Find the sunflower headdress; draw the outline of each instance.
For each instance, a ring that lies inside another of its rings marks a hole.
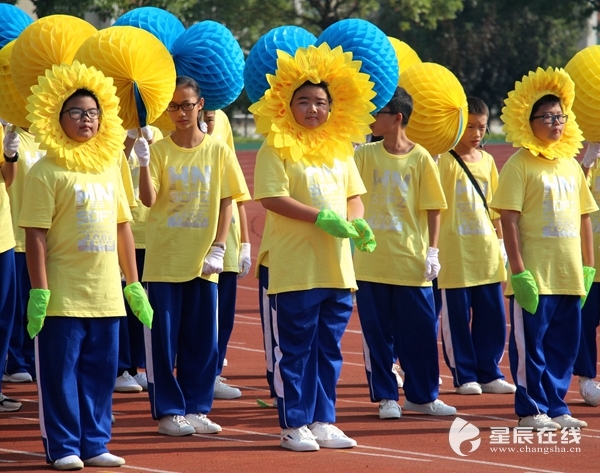
[[[270,87],[259,101],[252,105],[249,110],[255,115],[257,122],[257,132],[267,135],[268,144],[279,150],[282,159],[290,159],[296,162],[303,159],[317,165],[325,164],[332,167],[335,158],[343,160],[353,155],[352,142],[362,142],[370,132],[369,124],[375,121],[370,114],[376,108],[371,101],[376,95],[368,75],[360,72],[361,62],[352,60],[352,53],[343,51],[341,47],[331,49],[328,44],[324,43],[318,47],[298,48],[294,56],[278,49],[277,69],[274,75],[268,74],[267,79]],[[325,123],[314,129],[309,129],[297,123],[293,117],[290,106],[294,91],[307,81],[317,84],[323,81],[327,82],[332,101],[330,116]]]
[[[571,158],[577,155],[578,150],[582,148],[583,135],[575,119],[575,115],[572,109],[575,93],[574,83],[566,72],[561,68],[554,69],[550,67],[544,71],[541,67],[523,77],[521,82],[516,82],[515,89],[509,93],[502,111],[503,131],[507,133],[506,141],[512,142],[514,147],[525,147],[535,156],[541,155],[549,159],[560,158]],[[554,95],[560,98],[562,110],[568,117],[560,140],[549,145],[542,142],[534,135],[530,123],[530,117],[533,106],[537,100],[548,94]]]
[[[30,113],[27,118],[31,123],[30,129],[40,143],[40,147],[56,158],[57,162],[70,170],[82,172],[98,172],[115,163],[123,148],[123,137],[125,133],[118,115],[119,103],[112,80],[94,67],[88,67],[76,61],[71,65],[54,65],[51,70],[46,70],[45,75],[39,78],[39,84],[32,87],[33,94],[28,97],[27,109]],[[95,95],[100,105],[101,113],[98,133],[84,144],[71,140],[64,132],[60,123],[60,112],[64,102],[78,89],[87,89]]]

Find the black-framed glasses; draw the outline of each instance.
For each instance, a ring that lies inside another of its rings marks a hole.
[[[184,111],[189,111],[193,110],[195,106],[199,103],[199,101],[195,103],[191,103],[187,102],[181,104],[171,103],[168,106],[166,110],[169,112],[175,112],[179,110],[180,108]]]
[[[568,115],[564,114],[543,114],[545,115],[540,115],[531,117],[531,121],[532,120],[540,118],[542,119],[542,123],[547,124],[553,124],[557,120],[559,124],[564,124],[566,123],[568,119]]]
[[[95,121],[99,118],[101,114],[101,110],[97,108],[93,108],[86,110],[80,108],[74,107],[63,111],[62,110],[61,114],[68,113],[71,119],[77,120],[81,120],[85,114],[91,121]]]
[[[379,111],[379,112],[374,113],[371,115],[375,118],[380,114],[387,114],[392,115],[396,115],[400,112],[383,111]]]

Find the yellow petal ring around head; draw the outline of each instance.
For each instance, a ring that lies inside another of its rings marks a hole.
[[[600,45],[594,45],[586,48],[578,52],[567,64],[564,69],[569,75],[575,84],[575,96],[572,108],[577,118],[577,122],[586,140],[592,142],[600,142]]]
[[[249,109],[255,116],[258,133],[266,134],[268,144],[279,150],[281,159],[290,159],[296,162],[304,159],[311,164],[332,166],[336,158],[343,161],[353,156],[353,143],[365,142],[365,138],[370,132],[369,124],[374,121],[371,113],[375,108],[371,100],[376,96],[368,75],[359,72],[361,62],[352,60],[352,53],[343,51],[339,46],[332,50],[325,42],[318,47],[298,48],[294,56],[279,50],[275,75],[266,75],[270,87],[259,101],[253,104]],[[309,129],[297,123],[293,117],[290,104],[295,90],[307,81],[314,83],[327,82],[332,101],[329,119],[317,128]]]
[[[50,69],[53,65],[70,64],[73,60],[75,53],[83,42],[97,31],[92,25],[85,21],[75,17],[66,15],[52,15],[40,19],[29,25],[16,39],[11,56],[11,72],[13,81],[21,96],[26,99],[31,93],[31,87],[38,83],[38,77],[44,75],[46,69]]]
[[[400,75],[400,84],[413,98],[413,110],[406,130],[407,138],[425,147],[431,155],[441,154],[453,148],[459,141],[466,127],[468,112],[466,95],[461,84],[451,71],[441,65],[433,63],[421,63],[412,66]]]
[[[29,123],[27,119],[26,101],[18,91],[13,82],[10,65],[10,57],[16,40],[14,40],[4,46],[0,51],[0,117],[6,121],[22,128],[29,128]]]
[[[515,83],[515,89],[509,93],[502,111],[501,119],[504,123],[503,130],[506,134],[506,141],[512,143],[514,147],[525,147],[534,155],[541,155],[549,159],[560,158],[571,158],[576,156],[582,147],[583,135],[576,120],[575,114],[572,109],[575,96],[575,85],[565,70],[561,68],[554,69],[550,67],[545,70],[541,68],[531,72]],[[569,116],[561,137],[559,141],[549,144],[544,143],[534,136],[530,123],[530,117],[534,103],[545,95],[556,95],[560,100],[563,113]]]
[[[392,37],[388,37],[395,51],[396,56],[398,60],[399,66],[399,70],[400,74],[404,73],[407,70],[414,65],[419,64],[422,62],[416,52],[406,43],[397,39]],[[398,80],[398,85],[400,85],[400,76]]]
[[[120,100],[121,116],[124,128],[131,129],[155,122],[166,109],[173,96],[176,78],[175,66],[172,57],[162,42],[149,32],[139,28],[128,26],[115,26],[100,31],[85,41],[77,52],[75,58],[84,64],[95,67],[109,77],[113,78]],[[136,103],[136,86],[143,104]]]
[[[45,75],[40,77],[38,85],[32,87],[32,94],[28,98],[27,110],[30,112],[27,118],[31,123],[30,131],[34,134],[42,149],[47,151],[47,156],[53,156],[59,164],[71,170],[82,172],[98,172],[115,163],[122,154],[125,131],[121,125],[122,120],[119,116],[119,102],[112,79],[96,69],[74,61],[72,65],[54,65],[51,70],[46,70]],[[91,139],[83,143],[71,140],[64,132],[60,123],[60,112],[65,101],[77,90],[82,88],[93,92],[97,99],[101,110],[99,132]]]

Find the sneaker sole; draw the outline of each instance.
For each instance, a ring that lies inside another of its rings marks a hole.
[[[84,466],[101,467],[118,467],[125,464],[125,461],[104,461],[92,462],[84,461]]]
[[[490,389],[486,389],[482,387],[482,391],[483,393],[500,394],[513,394],[516,392],[516,388],[515,390],[511,390],[505,389],[507,390]]]
[[[174,432],[167,429],[163,429],[159,427],[158,431],[160,435],[161,434],[176,437],[187,436],[196,433],[195,428],[194,430],[193,426],[191,431],[182,431]]]
[[[401,417],[401,413],[396,412],[392,413],[384,413],[380,412],[379,414],[379,418],[383,420],[396,419],[400,419]]]
[[[352,439],[347,439],[345,440],[337,440],[321,441],[317,440],[319,447],[324,448],[337,449],[352,448],[357,446],[357,442]]]
[[[214,395],[214,399],[227,400],[235,399],[241,397],[242,397],[241,391],[239,394],[227,395],[229,394],[216,394]]]
[[[139,387],[116,387],[114,388],[114,392],[127,393],[139,393],[143,391],[143,389],[140,385]]]
[[[320,447],[318,444],[295,447],[290,444],[286,442],[281,441],[280,445],[281,447],[292,451],[299,452],[306,452],[319,451]]]
[[[216,430],[207,430],[199,428],[195,428],[195,433],[202,434],[216,434],[222,431],[222,429]]]
[[[405,403],[402,409],[417,412],[423,414],[435,416],[449,416],[456,415],[457,412],[455,408],[453,412],[438,412],[440,411],[432,412],[431,410],[422,408],[416,404],[409,404]]]

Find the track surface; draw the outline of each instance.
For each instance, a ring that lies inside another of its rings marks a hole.
[[[369,401],[362,354],[362,343],[357,314],[353,315],[343,340],[344,364],[338,390],[337,425],[358,441],[359,446],[350,450],[326,450],[310,453],[296,453],[279,448],[279,431],[276,409],[257,407],[256,398],[267,400],[268,394],[264,373],[264,360],[257,297],[257,281],[249,276],[239,282],[236,323],[227,356],[229,364],[224,373],[229,383],[242,389],[243,396],[236,400],[216,400],[210,417],[224,428],[219,435],[196,435],[179,439],[158,435],[156,422],[151,419],[147,394],[115,394],[113,408],[116,418],[110,447],[112,452],[126,458],[127,466],[112,469],[86,467],[84,471],[118,471],[170,473],[301,472],[414,472],[432,473],[449,472],[597,472],[600,459],[600,408],[585,405],[579,395],[575,379],[566,398],[574,415],[587,421],[590,426],[582,432],[580,443],[562,444],[559,436],[553,440],[557,444],[540,443],[535,435],[529,444],[517,444],[512,441],[505,445],[491,445],[490,427],[508,427],[512,435],[516,424],[511,395],[460,396],[454,393],[449,372],[440,354],[440,366],[443,382],[439,398],[458,408],[458,416],[479,428],[480,447],[469,453],[471,442],[462,443],[463,457],[451,450],[448,434],[455,417],[440,418],[405,412],[400,420],[380,421],[376,405]],[[20,412],[0,414],[0,471],[23,472],[50,471],[45,463],[38,425],[36,385],[2,383],[5,394],[23,401],[24,407]],[[247,205],[254,258],[258,250],[265,214],[259,203]],[[251,188],[255,152],[238,152],[240,161]],[[507,145],[491,145],[487,148],[496,158],[499,168],[514,150]],[[510,379],[507,355],[501,362],[504,374]],[[513,452],[491,451],[498,447],[514,448]],[[546,447],[547,453],[532,450]],[[549,451],[558,448],[566,451]]]

